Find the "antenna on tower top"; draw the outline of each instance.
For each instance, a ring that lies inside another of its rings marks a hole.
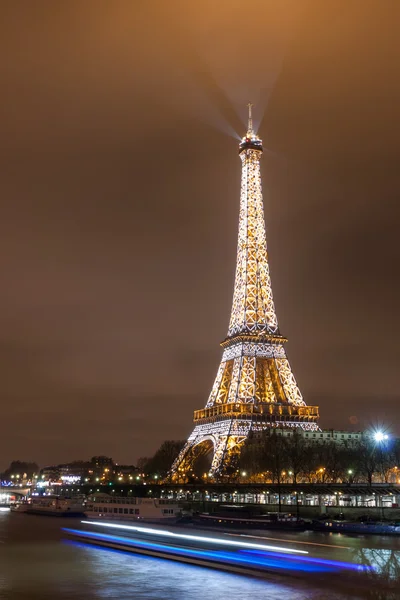
[[[248,129],[247,133],[250,134],[254,134],[253,128],[252,113],[252,109],[253,105],[250,101],[247,106],[248,106]]]

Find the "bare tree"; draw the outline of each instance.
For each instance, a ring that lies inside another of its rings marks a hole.
[[[154,455],[143,465],[143,470],[147,475],[156,474],[162,477],[166,475],[170,469],[175,459],[185,444],[184,440],[168,440],[163,442]]]
[[[286,445],[285,449],[287,456],[287,466],[292,478],[292,482],[296,484],[300,476],[306,472],[307,468],[309,452],[310,452],[310,445],[298,431],[294,430],[293,434],[286,439]]]

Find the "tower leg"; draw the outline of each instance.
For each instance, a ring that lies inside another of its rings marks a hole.
[[[240,452],[240,448],[242,444],[247,438],[251,428],[251,421],[237,420],[225,421],[212,423],[207,425],[202,424],[196,426],[186,443],[173,464],[170,473],[170,478],[177,481],[188,476],[198,456],[195,449],[203,444],[211,442],[213,446],[212,450],[213,454],[209,476],[214,477],[220,475],[225,468],[231,464],[232,458]]]

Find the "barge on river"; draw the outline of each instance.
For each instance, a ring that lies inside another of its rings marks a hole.
[[[293,514],[284,512],[270,512],[263,514],[255,514],[243,507],[226,505],[216,512],[208,513],[201,513],[193,517],[193,521],[200,525],[211,526],[223,528],[270,529],[298,531],[304,531],[307,527],[307,523]]]
[[[175,522],[181,515],[181,509],[175,501],[161,498],[146,498],[117,496],[101,493],[88,496],[84,514],[90,519],[103,520],[120,520],[156,522]]]
[[[11,511],[21,513],[37,515],[64,517],[79,517],[84,516],[84,503],[81,497],[74,498],[52,495],[47,495],[45,496],[33,496],[28,499],[30,500],[14,503],[16,504],[11,505]]]
[[[361,517],[356,521],[352,521],[326,518],[318,520],[313,520],[310,529],[314,531],[319,531],[349,534],[382,535],[400,535],[400,521],[377,521],[373,520],[368,517]]]

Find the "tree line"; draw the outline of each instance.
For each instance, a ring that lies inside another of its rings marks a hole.
[[[296,430],[289,436],[285,436],[278,430],[273,429],[261,432],[255,436],[250,436],[244,445],[239,458],[238,465],[242,479],[248,479],[256,482],[287,483],[368,483],[379,482],[384,483],[397,482],[400,477],[400,439],[384,442],[376,442],[371,436],[364,436],[358,441],[339,443],[326,441],[317,443],[306,439]],[[399,475],[396,474],[399,466]]]

